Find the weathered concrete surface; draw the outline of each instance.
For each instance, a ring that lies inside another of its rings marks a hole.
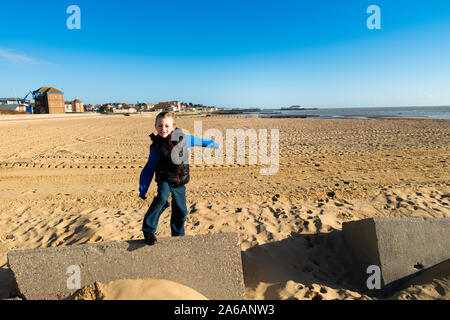
[[[362,220],[343,223],[343,233],[345,241],[358,261],[354,267],[355,279],[361,288],[366,288],[366,280],[372,273],[367,274],[367,266],[376,264],[381,270],[381,284],[384,291],[392,290],[418,272],[425,270],[450,258],[450,219],[446,218],[371,218]]]
[[[8,252],[8,264],[14,275],[19,293],[27,299],[50,299],[65,298],[77,290],[67,288],[67,280],[72,274],[67,272],[68,266],[75,265],[80,266],[81,287],[98,281],[104,283],[121,279],[138,279],[147,278],[172,280],[192,288],[196,290],[210,299],[221,300],[245,299],[240,246],[239,239],[237,233],[215,234],[179,237],[160,239],[154,246],[148,246],[141,240],[118,242],[89,244],[61,247],[52,247],[32,250],[12,251]]]

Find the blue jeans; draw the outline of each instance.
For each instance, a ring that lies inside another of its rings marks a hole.
[[[172,236],[184,236],[185,232],[184,225],[187,217],[186,194],[186,189],[185,185],[173,187],[168,183],[163,181],[158,183],[157,194],[149,208],[143,220],[143,225],[142,230],[145,232],[156,233],[159,218],[163,211],[171,205],[168,201],[170,193],[172,194],[172,213],[170,222],[171,232]]]

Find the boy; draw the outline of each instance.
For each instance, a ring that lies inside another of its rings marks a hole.
[[[163,211],[170,206],[168,199],[170,193],[172,193],[172,213],[170,223],[172,236],[185,236],[184,224],[187,216],[186,195],[186,191],[185,184],[189,182],[189,160],[187,149],[193,146],[198,146],[214,148],[219,148],[219,145],[212,140],[200,138],[184,134],[175,124],[175,114],[172,112],[162,112],[157,115],[155,122],[155,128],[158,135],[149,134],[153,142],[150,148],[150,153],[149,158],[140,175],[139,190],[139,197],[144,200],[154,174],[156,171],[157,193],[144,218],[142,228],[145,242],[149,245],[153,245],[157,240],[155,234],[157,227],[159,218]]]

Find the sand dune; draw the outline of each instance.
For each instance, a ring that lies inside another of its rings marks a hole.
[[[201,234],[233,231],[240,234],[247,299],[375,299],[361,293],[350,284],[343,265],[348,257],[341,233],[343,222],[370,217],[449,217],[450,176],[448,166],[450,151],[450,120],[428,119],[265,119],[234,117],[178,118],[177,125],[194,133],[194,121],[201,120],[203,129],[216,128],[224,132],[228,128],[280,129],[280,150],[279,169],[276,175],[260,175],[260,165],[238,164],[192,165],[191,180],[187,187],[188,218],[186,224],[186,234]],[[157,189],[153,182],[146,201],[137,198],[139,174],[147,159],[150,141],[148,135],[153,129],[153,116],[133,115],[105,117],[3,122],[0,127],[2,142],[0,146],[0,267],[0,298],[8,297],[6,255],[9,249],[22,249],[141,238],[142,219]],[[437,299],[448,298],[449,291],[448,278],[441,275],[404,292],[397,293],[395,299]],[[158,237],[170,237],[169,209],[161,216]]]
[[[70,299],[79,300],[209,300],[204,296],[193,289],[173,281],[158,279],[124,279],[110,282],[106,284],[102,284],[97,282],[91,285],[85,287],[77,291]]]

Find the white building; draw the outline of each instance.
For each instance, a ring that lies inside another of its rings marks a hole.
[[[29,100],[25,100],[18,98],[0,98],[0,109],[5,110],[18,111],[25,112],[30,106],[30,102]]]
[[[179,112],[180,110],[180,106],[171,105],[167,107],[166,110],[168,111]]]

